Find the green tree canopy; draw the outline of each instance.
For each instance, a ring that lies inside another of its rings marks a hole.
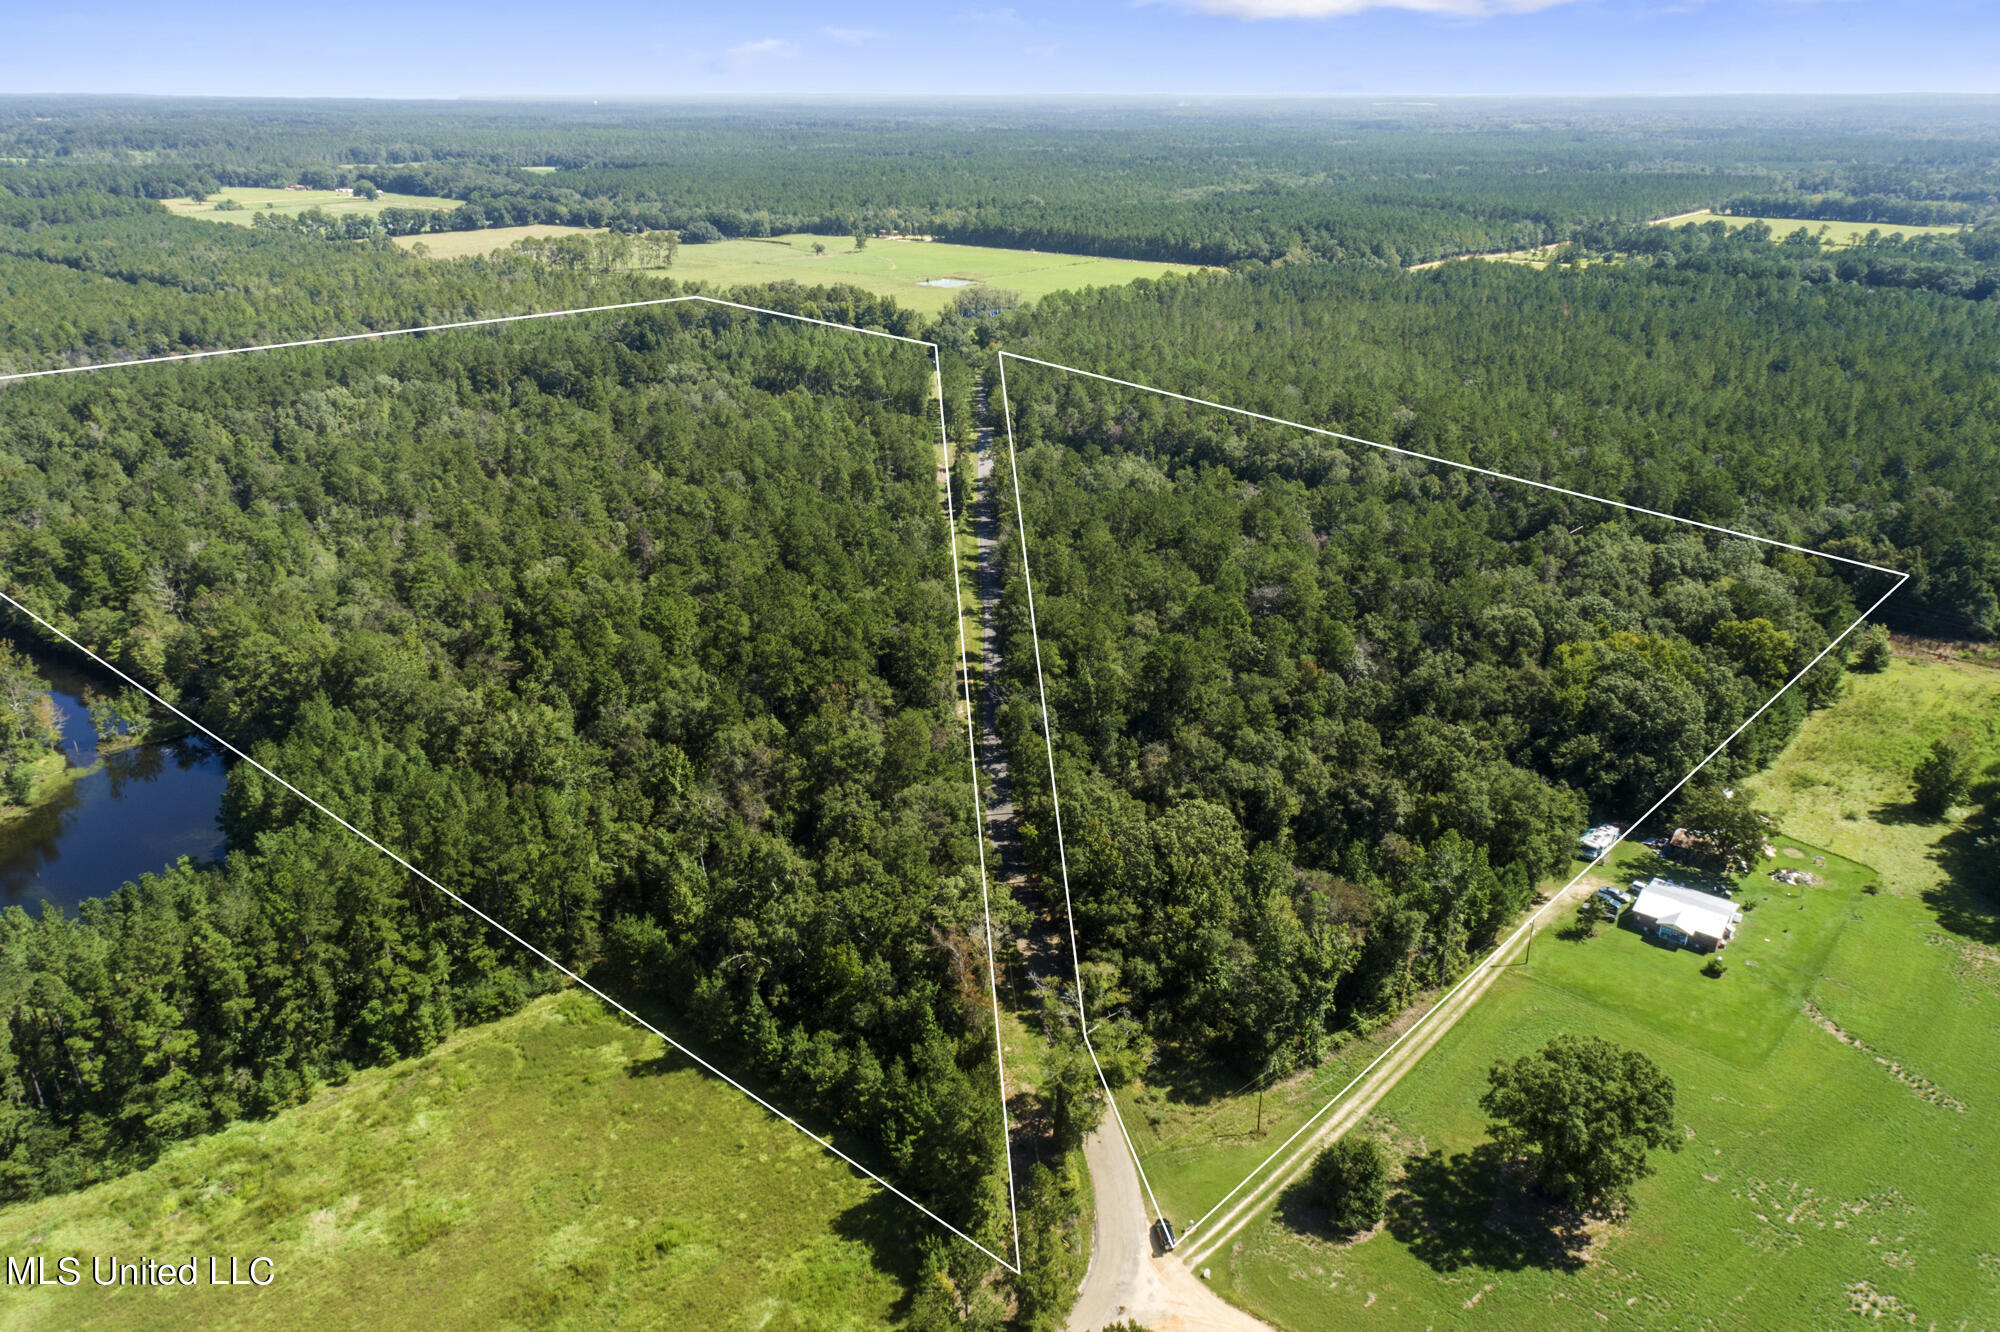
[[[1498,1146],[1526,1157],[1545,1193],[1581,1209],[1619,1211],[1629,1205],[1631,1186],[1652,1172],[1646,1153],[1662,1148],[1678,1152],[1682,1143],[1675,1117],[1675,1090],[1672,1081],[1645,1054],[1621,1048],[1599,1037],[1562,1034],[1533,1054],[1494,1063],[1480,1106],[1496,1121],[1489,1127]]]

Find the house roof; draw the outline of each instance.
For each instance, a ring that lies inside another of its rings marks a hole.
[[[1734,927],[1742,918],[1742,912],[1726,899],[1662,879],[1655,878],[1641,887],[1639,898],[1632,908],[1635,914],[1649,918],[1661,925],[1671,925],[1689,935],[1698,935],[1719,940],[1728,938]]]

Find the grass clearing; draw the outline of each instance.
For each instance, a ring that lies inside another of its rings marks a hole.
[[[1990,1146],[2000,1128],[2000,970],[1991,900],[1953,877],[1953,829],[1897,823],[1894,806],[1907,797],[1907,762],[1945,728],[1991,722],[2000,706],[2000,672],[1962,664],[1899,661],[1886,676],[1858,676],[1840,704],[1817,715],[1758,789],[1784,821],[1777,844],[1803,853],[1764,862],[1742,882],[1748,914],[1719,980],[1701,975],[1701,957],[1656,947],[1628,929],[1606,929],[1588,941],[1544,937],[1379,1105],[1375,1123],[1407,1161],[1384,1228],[1353,1244],[1320,1235],[1296,1201],[1283,1200],[1215,1261],[1216,1285],[1280,1326],[1830,1327],[1865,1318],[1972,1328],[2000,1326],[2000,1198],[1991,1185]],[[1592,1032],[1649,1054],[1676,1080],[1687,1143],[1678,1155],[1659,1154],[1628,1222],[1565,1234],[1500,1184],[1477,1101],[1492,1060],[1526,1052],[1560,1031]],[[1791,889],[1766,877],[1774,865],[1810,868],[1823,882]],[[1871,794],[1858,820],[1843,819],[1842,802]]]
[[[259,212],[296,216],[315,207],[332,214],[358,213],[372,215],[393,207],[450,211],[460,206],[460,200],[442,197],[382,193],[374,201],[329,190],[300,190],[232,187],[220,190],[202,202],[182,198],[162,201],[169,213],[248,226]],[[226,199],[240,206],[234,209],[217,209],[216,204]]]
[[[766,239],[745,239],[681,246],[672,268],[658,271],[681,281],[699,281],[725,287],[792,281],[810,285],[852,284],[897,300],[899,304],[932,314],[950,308],[959,292],[983,286],[1013,291],[1030,300],[1054,291],[1126,284],[1137,279],[1198,270],[1194,266],[907,240],[871,239],[865,250],[854,250],[852,237],[788,235]],[[973,287],[929,287],[920,284],[937,279],[966,279]],[[812,252],[815,242],[826,247],[822,255]]]
[[[426,1326],[670,1327],[807,1329],[849,1332],[892,1326],[910,1274],[883,1265],[907,1240],[900,1204],[720,1083],[662,1054],[658,1040],[608,1016],[596,1001],[575,992],[539,999],[517,1015],[463,1032],[427,1056],[366,1072],[267,1122],[241,1123],[173,1150],[148,1170],[84,1191],[0,1210],[0,1252],[85,1255],[82,1285],[8,1291],[4,1325],[22,1328],[258,1328],[402,1326],[420,1309]],[[93,1287],[89,1255],[185,1259],[189,1254],[274,1258],[278,1279],[265,1290]]]
[[[2000,668],[1963,660],[1923,661],[1897,656],[1886,673],[1849,675],[1842,703],[1815,717],[1771,769],[1748,783],[1763,807],[1800,836],[1879,869],[1890,891],[1918,893],[1937,889],[1938,857],[1951,851],[1938,845],[1940,826],[1922,817],[1911,804],[1911,770],[1934,738],[1954,729],[1967,731],[1981,751],[1981,763],[2000,758]]]
[[[1732,231],[1760,222],[1770,226],[1774,239],[1781,239],[1802,227],[1809,233],[1821,236],[1823,244],[1834,247],[1852,246],[1861,243],[1872,231],[1883,237],[1955,234],[1965,229],[1957,226],[1941,225],[1899,225],[1806,219],[1722,215],[1705,210],[1700,212],[1665,220],[1662,225],[1682,226],[1697,225],[1720,220]]]
[[[1209,1210],[1436,1004],[1444,988],[1420,995],[1398,1018],[1367,1033],[1346,1034],[1320,1065],[1271,1081],[1259,1098],[1256,1079],[1215,1063],[1188,1066],[1163,1056],[1147,1076],[1116,1090],[1120,1112],[1162,1209],[1182,1228]],[[1584,880],[1589,885],[1620,884],[1651,871],[1658,857],[1643,847],[1627,845]],[[1538,955],[1565,919],[1553,910],[1541,923],[1532,946]],[[1565,879],[1542,884],[1542,901],[1564,887]],[[1512,923],[1500,933],[1503,939],[1514,931]],[[1522,917],[1540,907],[1539,900]]]

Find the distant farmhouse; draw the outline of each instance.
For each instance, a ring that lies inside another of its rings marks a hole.
[[[1630,914],[1640,929],[1674,946],[1687,946],[1698,951],[1712,951],[1724,947],[1734,935],[1744,913],[1729,900],[1658,877],[1634,884],[1639,893]]]

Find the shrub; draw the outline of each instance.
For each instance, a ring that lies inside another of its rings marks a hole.
[[[1719,978],[1727,971],[1727,964],[1723,963],[1718,955],[1711,955],[1702,969],[1702,973],[1711,978]]]
[[[1891,658],[1891,645],[1887,629],[1879,625],[1871,625],[1864,628],[1853,661],[1854,669],[1866,673],[1880,673],[1888,668]]]
[[[1915,766],[1912,773],[1915,803],[1924,813],[1940,818],[1968,792],[1975,769],[1975,757],[1966,736],[1955,734],[1934,741],[1929,751]]]
[[[1376,1139],[1359,1134],[1342,1137],[1319,1154],[1310,1173],[1310,1189],[1326,1209],[1330,1225],[1337,1231],[1352,1233],[1368,1229],[1381,1222],[1385,1206],[1388,1163],[1386,1154]]]

